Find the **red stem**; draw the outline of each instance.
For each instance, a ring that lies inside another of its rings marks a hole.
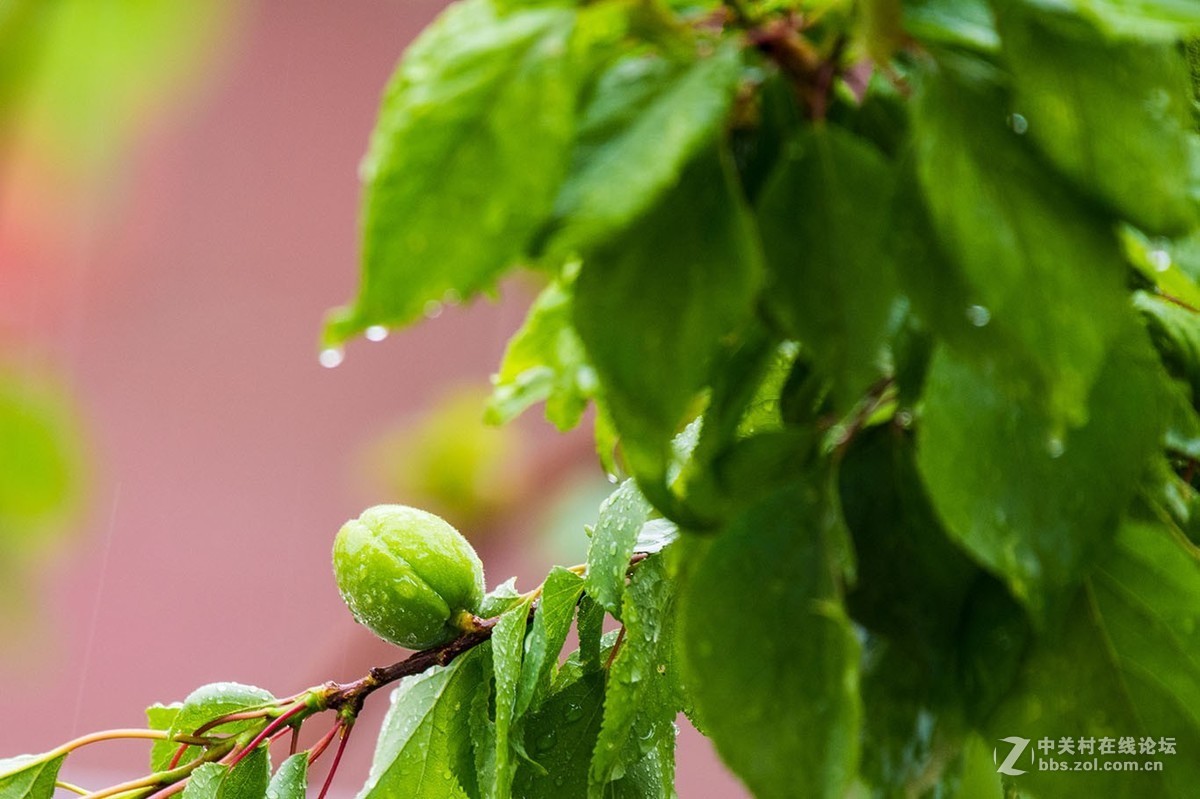
[[[302,702],[294,705],[270,723],[243,749],[228,764],[231,769],[235,766],[266,739],[286,725],[290,719],[308,709],[308,705]]]
[[[325,799],[327,793],[330,787],[344,751],[352,728],[350,725],[339,725],[341,731],[341,735],[338,747],[321,791],[318,796],[318,799]]]

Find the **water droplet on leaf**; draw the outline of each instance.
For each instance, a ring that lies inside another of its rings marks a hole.
[[[372,325],[366,329],[365,336],[369,341],[378,342],[385,340],[389,336],[389,331],[385,326],[379,325]]]
[[[1029,124],[1027,119],[1022,115],[1018,113],[1013,113],[1008,116],[1007,123],[1011,130],[1018,135],[1024,135],[1028,130]]]
[[[328,348],[321,351],[318,357],[319,364],[326,368],[334,368],[340,365],[344,359],[344,351],[340,348]]]
[[[984,327],[991,321],[991,315],[990,310],[981,305],[971,305],[966,310],[966,315],[969,322],[976,327]]]

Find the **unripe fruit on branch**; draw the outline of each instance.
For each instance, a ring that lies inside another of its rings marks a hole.
[[[333,568],[339,591],[357,621],[385,640],[410,649],[427,649],[453,640],[469,627],[471,615],[479,611],[485,589],[482,565],[472,546],[456,529],[435,514],[402,505],[379,505],[365,510],[358,518],[345,523],[336,536],[333,549]]]

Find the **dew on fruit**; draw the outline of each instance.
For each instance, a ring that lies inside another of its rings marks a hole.
[[[382,325],[372,325],[366,329],[364,335],[369,341],[376,342],[380,342],[386,339],[389,334],[389,329]]]
[[[340,365],[344,359],[344,350],[336,347],[331,347],[321,351],[317,359],[322,367],[333,369]]]

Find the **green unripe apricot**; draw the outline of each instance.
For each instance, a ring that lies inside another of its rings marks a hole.
[[[387,641],[412,649],[425,649],[448,642],[462,633],[471,616],[480,609],[485,588],[482,564],[470,543],[452,526],[434,514],[402,505],[380,505],[365,510],[359,518],[347,522],[336,535],[333,550],[333,568],[339,591],[356,620]]]

